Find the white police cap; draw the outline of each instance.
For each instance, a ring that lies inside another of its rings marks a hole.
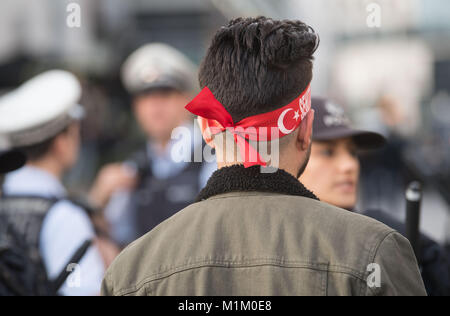
[[[172,88],[180,91],[191,92],[195,90],[194,82],[196,78],[196,67],[189,59],[176,49],[168,45],[160,43],[153,43],[142,46],[129,56],[123,65],[121,73],[124,86],[130,94],[135,95],[152,89],[163,88]]]
[[[81,96],[81,85],[75,76],[67,71],[57,70],[53,70],[41,74],[33,78],[26,82],[18,88],[0,98],[0,134],[3,134],[10,146],[15,147],[22,147],[37,144],[55,136],[75,120],[80,120],[84,114],[83,108],[78,103]]]

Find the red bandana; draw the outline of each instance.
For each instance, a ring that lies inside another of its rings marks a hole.
[[[203,118],[208,120],[212,135],[218,134],[227,130],[233,134],[242,156],[244,156],[244,164],[245,168],[255,165],[267,166],[266,162],[262,159],[257,151],[248,143],[246,139],[257,141],[269,141],[274,138],[280,138],[289,134],[296,130],[305,116],[309,111],[311,107],[311,92],[310,84],[298,97],[288,104],[280,108],[273,111],[248,117],[243,119],[237,123],[234,123],[231,116],[223,106],[214,96],[207,86],[185,107],[188,111]],[[256,157],[256,159],[250,159],[250,157]]]

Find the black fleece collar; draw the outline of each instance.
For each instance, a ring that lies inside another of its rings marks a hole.
[[[260,166],[254,166],[246,168],[242,165],[232,165],[234,166],[225,167],[215,171],[208,181],[206,186],[199,194],[196,199],[196,202],[208,199],[208,198],[219,194],[231,192],[246,192],[250,191],[267,192],[302,196],[318,200],[318,198],[293,176],[284,170],[280,169],[273,173],[261,173]]]

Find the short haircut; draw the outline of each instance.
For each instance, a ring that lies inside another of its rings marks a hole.
[[[308,85],[312,79],[312,67],[313,55],[319,44],[319,37],[310,26],[300,21],[286,20],[279,21],[264,17],[255,18],[240,18],[230,21],[228,25],[221,28],[215,35],[199,70],[199,81],[201,88],[207,86],[230,114],[236,123],[246,117],[271,111],[286,105],[298,96]]]
[[[28,161],[35,161],[40,159],[44,157],[49,151],[53,143],[57,137],[68,132],[70,125],[69,125],[56,135],[52,137],[37,144],[29,145],[30,146],[21,147],[20,149],[26,156]]]

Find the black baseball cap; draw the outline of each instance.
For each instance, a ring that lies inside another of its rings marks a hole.
[[[0,150],[0,174],[3,174],[20,168],[25,164],[26,160],[26,159],[25,155],[21,152],[17,150]]]
[[[349,137],[352,138],[357,146],[362,149],[373,149],[381,147],[386,143],[385,137],[378,133],[374,132],[361,130],[352,128],[350,121],[346,115],[344,109],[340,106],[324,98],[316,97],[312,97],[311,104],[315,112],[315,116],[313,126],[313,141],[326,141]]]

